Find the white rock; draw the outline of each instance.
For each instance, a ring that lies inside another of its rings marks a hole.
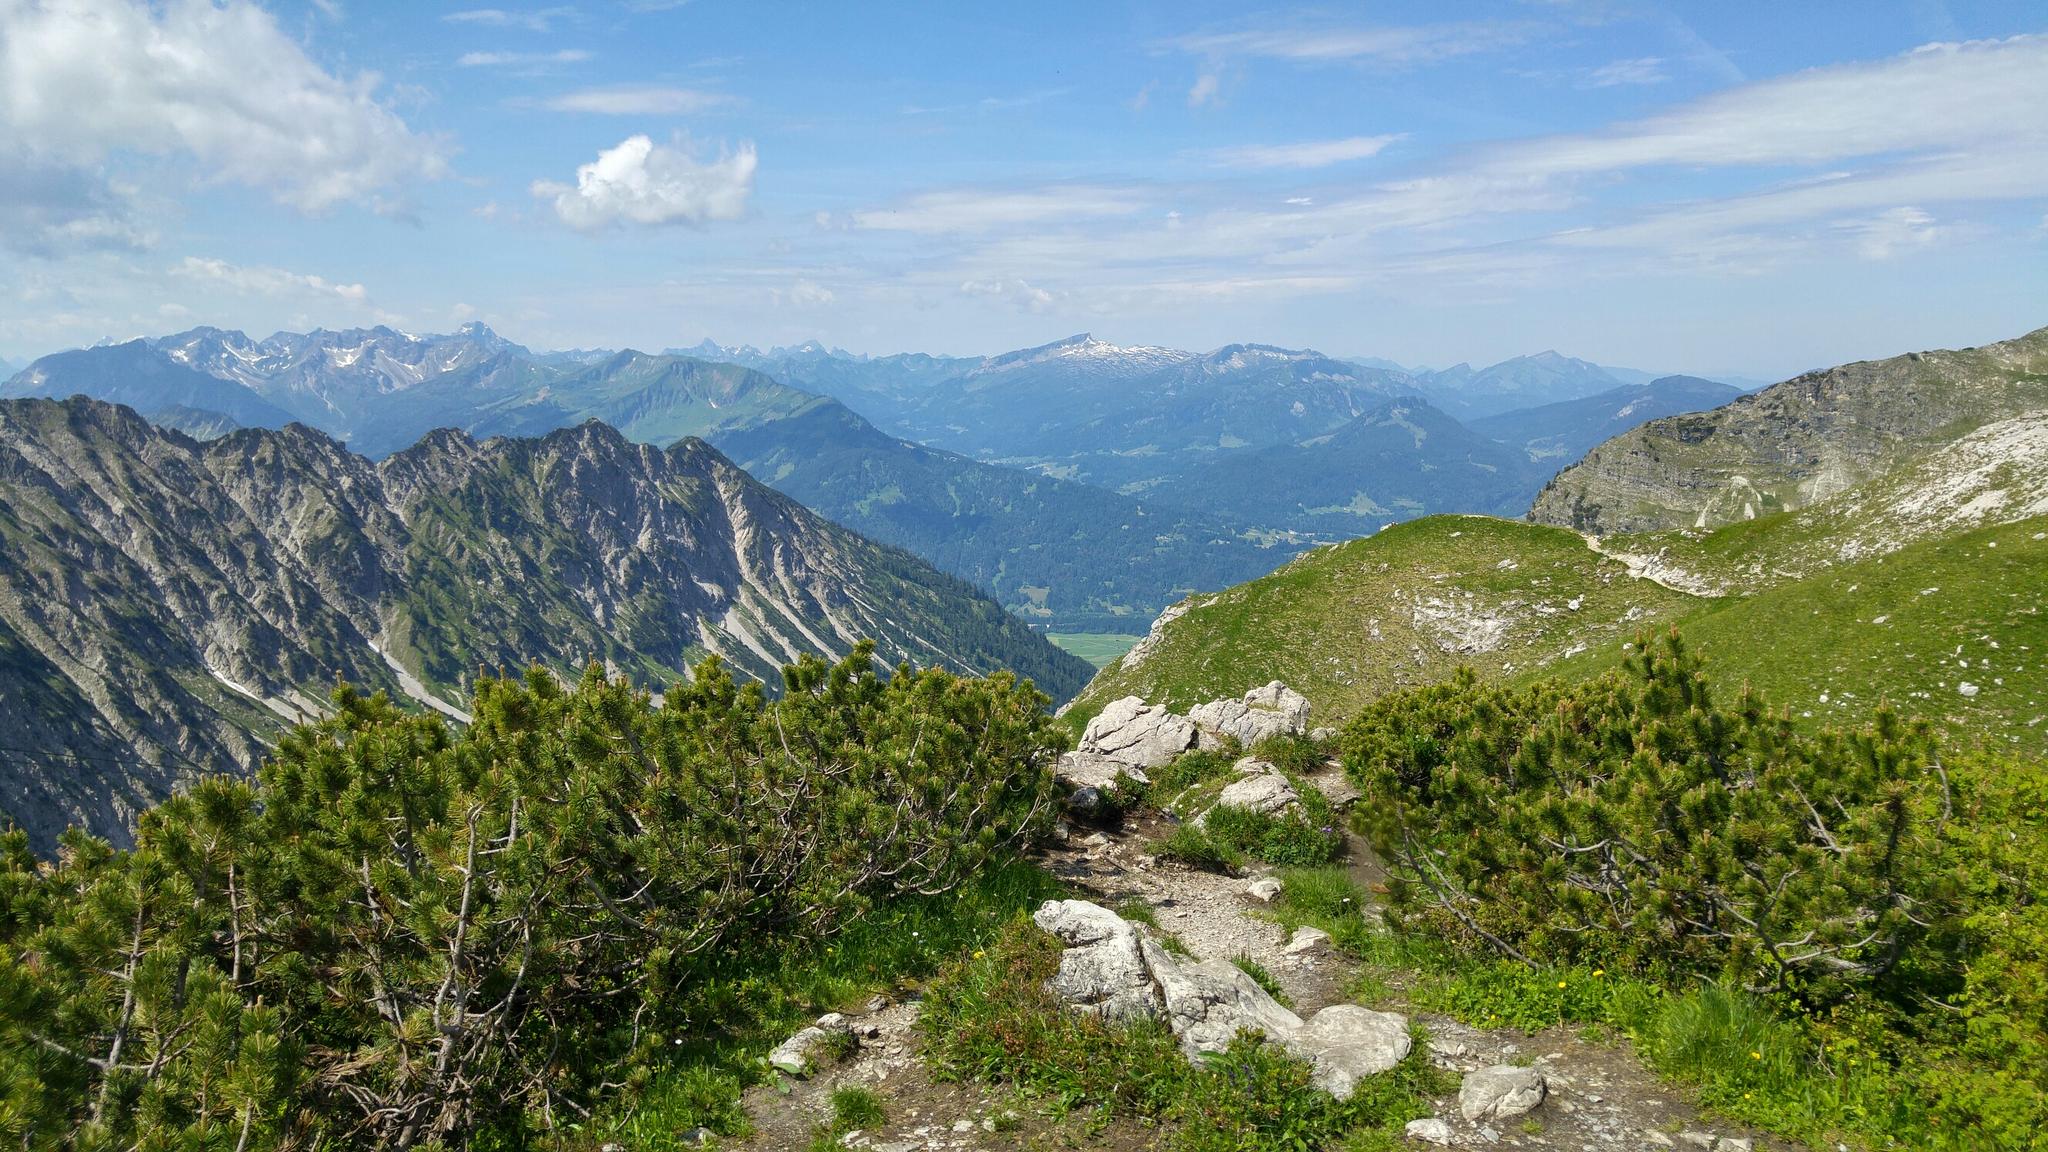
[[[1715,1145],[1715,1152],[1753,1152],[1754,1145],[1752,1140],[1748,1138],[1728,1137],[1721,1137]]]
[[[1077,751],[1061,754],[1055,765],[1055,780],[1070,791],[1085,788],[1101,789],[1115,785],[1121,776],[1139,784],[1149,784],[1149,779],[1143,770],[1110,756],[1089,751]]]
[[[1218,797],[1215,807],[1233,807],[1277,816],[1299,806],[1299,795],[1284,777],[1276,773],[1260,773],[1239,778],[1224,788]]]
[[[1980,690],[1979,686],[1970,682],[1961,682],[1958,687],[1959,694],[1966,698],[1976,697]]]
[[[1163,767],[1195,744],[1197,727],[1188,719],[1132,696],[1113,701],[1087,724],[1080,746],[1081,752],[1098,754],[1141,769]]]
[[[1241,747],[1248,749],[1267,739],[1287,735],[1302,735],[1307,732],[1310,701],[1278,680],[1246,692],[1241,699],[1212,701],[1190,710],[1189,717],[1201,731],[1203,747],[1220,747],[1223,737],[1235,738]]]
[[[1328,953],[1332,939],[1327,931],[1311,926],[1303,925],[1297,929],[1283,949],[1284,954],[1292,956],[1313,956]]]
[[[1451,1143],[1452,1135],[1450,1127],[1444,1120],[1436,1118],[1412,1120],[1405,1126],[1404,1133],[1408,1138],[1439,1146],[1447,1146]]]
[[[1127,1021],[1156,1015],[1161,1007],[1161,998],[1145,965],[1137,929],[1110,910],[1083,900],[1048,901],[1034,913],[1033,922],[1068,945],[1059,968],[1046,987],[1069,1003],[1112,1021]]]
[[[1190,964],[1172,957],[1158,942],[1146,938],[1141,945],[1144,958],[1164,1000],[1169,1024],[1189,1057],[1223,1051],[1240,1032],[1256,1030],[1283,1044],[1303,1026],[1300,1018],[1279,1004],[1247,974],[1225,959]]]
[[[1459,1092],[1460,1112],[1468,1121],[1507,1120],[1523,1115],[1541,1104],[1546,1094],[1546,1084],[1543,1075],[1534,1069],[1508,1065],[1497,1065],[1472,1072],[1465,1077]]]
[[[779,1045],[769,1054],[768,1061],[771,1066],[793,1077],[808,1076],[813,1069],[812,1052],[831,1038],[832,1034],[846,1032],[844,1018],[835,1013],[820,1018],[818,1024],[804,1028]]]
[[[1246,895],[1262,903],[1271,903],[1278,898],[1283,889],[1281,882],[1269,877],[1254,880],[1243,889]]]
[[[1324,1008],[1285,1042],[1290,1051],[1313,1065],[1315,1085],[1340,1100],[1348,1099],[1361,1079],[1391,1070],[1413,1050],[1407,1019],[1399,1014],[1379,1012],[1354,1005],[1339,1004]]]

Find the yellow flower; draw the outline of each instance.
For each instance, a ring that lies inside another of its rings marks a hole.
[[[984,958],[985,954],[984,950],[976,950],[973,954],[973,958],[977,960]]]
[[[1761,1058],[1760,1052],[1754,1050],[1750,1053],[1752,1060],[1760,1060]]]
[[[1560,989],[1565,989],[1567,986],[1567,981],[1560,980],[1556,986]]]
[[[1591,975],[1595,978],[1599,978],[1604,977],[1604,969],[1595,969]]]

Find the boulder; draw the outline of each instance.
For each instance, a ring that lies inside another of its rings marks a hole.
[[[1340,1004],[1324,1008],[1286,1042],[1290,1051],[1313,1065],[1315,1084],[1340,1100],[1348,1099],[1361,1079],[1391,1070],[1407,1057],[1413,1048],[1407,1019],[1399,1014],[1379,1012],[1354,1005]]]
[[[1288,1041],[1303,1025],[1299,1017],[1281,1005],[1247,974],[1226,959],[1191,963],[1171,956],[1156,940],[1142,941],[1143,954],[1163,997],[1169,1024],[1189,1057],[1223,1051],[1241,1031],[1259,1031],[1278,1043]]]
[[[1115,784],[1122,777],[1139,784],[1149,784],[1149,779],[1142,769],[1101,753],[1082,751],[1075,751],[1062,754],[1055,763],[1055,781],[1070,791],[1086,788],[1103,789]]]
[[[1244,889],[1245,894],[1258,902],[1269,904],[1278,898],[1283,890],[1283,885],[1279,880],[1269,877],[1252,880]]]
[[[1221,747],[1224,737],[1234,738],[1241,747],[1248,749],[1269,738],[1307,733],[1310,702],[1278,680],[1264,686],[1250,690],[1241,699],[1212,701],[1192,709],[1188,717],[1200,731],[1201,746],[1207,748]]]
[[[1285,777],[1275,772],[1242,776],[1224,788],[1218,797],[1215,806],[1237,808],[1272,815],[1281,815],[1297,807],[1301,798]]]
[[[1142,956],[1137,928],[1111,911],[1085,900],[1046,901],[1034,914],[1034,923],[1067,945],[1059,968],[1046,987],[1071,1005],[1113,1021],[1127,1021],[1156,1015],[1162,1006],[1160,994]]]
[[[1196,744],[1196,727],[1189,719],[1133,696],[1113,701],[1088,723],[1079,750],[1109,758],[1128,766],[1142,769],[1162,767]]]
[[[1449,1146],[1452,1140],[1452,1133],[1450,1127],[1444,1120],[1434,1117],[1410,1121],[1404,1128],[1404,1134],[1411,1139],[1438,1146]]]
[[[1509,1120],[1527,1113],[1542,1103],[1546,1095],[1547,1085],[1542,1073],[1534,1069],[1508,1065],[1497,1065],[1469,1073],[1465,1076],[1459,1092],[1460,1113],[1469,1121]]]

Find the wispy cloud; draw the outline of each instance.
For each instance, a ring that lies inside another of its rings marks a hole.
[[[489,8],[468,9],[443,14],[442,21],[488,27],[513,28],[536,32],[548,32],[556,20],[578,16],[577,9],[565,6],[523,11]]]
[[[1190,108],[1197,108],[1220,103],[1220,78],[1214,71],[1201,73],[1187,94],[1187,103]]]
[[[456,60],[457,65],[464,68],[485,67],[525,67],[586,62],[593,57],[588,50],[566,49],[550,52],[492,52],[480,51],[465,53]]]
[[[1581,86],[1591,88],[1652,85],[1662,83],[1670,79],[1664,69],[1664,61],[1658,57],[1643,57],[1615,61],[1588,72],[1581,81]]]
[[[219,259],[188,256],[170,270],[173,275],[210,284],[243,294],[271,296],[298,294],[325,300],[337,300],[351,305],[365,306],[369,304],[368,290],[360,283],[335,282],[317,275],[292,272],[275,267],[238,265]]]
[[[1167,41],[1166,45],[1184,52],[1216,58],[1246,56],[1307,62],[1363,61],[1387,65],[1425,64],[1522,44],[1533,33],[1533,26],[1522,22],[1461,22],[1429,25],[1365,27],[1325,26],[1268,27],[1187,35]]]
[[[1296,169],[1315,169],[1376,156],[1391,144],[1403,139],[1402,133],[1371,136],[1357,136],[1340,139],[1285,144],[1244,146],[1217,150],[1211,154],[1216,162],[1229,167],[1259,169],[1291,168]]]
[[[684,115],[731,103],[732,98],[722,93],[687,88],[651,85],[622,85],[578,90],[547,99],[543,106],[556,111],[614,115]]]
[[[925,193],[894,207],[860,210],[850,215],[857,228],[931,234],[981,232],[1022,225],[1061,223],[1131,215],[1144,207],[1145,199],[1130,189],[1080,185],[1018,190],[960,190]]]

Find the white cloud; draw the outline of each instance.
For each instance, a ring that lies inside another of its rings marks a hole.
[[[476,51],[463,54],[455,62],[461,67],[535,66],[539,65],[577,63],[591,60],[592,54],[587,50],[568,49],[549,52],[494,52]]]
[[[317,66],[267,11],[244,0],[172,0],[159,6],[136,0],[0,0],[0,148],[11,164],[89,172],[117,152],[191,157],[213,178],[261,188],[303,211],[321,211],[346,202],[367,202],[410,182],[446,174],[442,144],[414,133],[377,95],[379,77],[367,72],[343,79]]]
[[[1633,59],[1618,60],[1593,70],[1585,76],[1581,86],[1592,88],[1651,85],[1665,82],[1669,78],[1663,68],[1663,59],[1656,57],[1645,57]]]
[[[492,8],[468,9],[445,14],[441,18],[447,22],[492,27],[517,28],[535,32],[547,32],[555,19],[577,16],[577,10],[571,7],[554,7],[532,11],[514,11]]]
[[[958,290],[961,295],[996,299],[1027,312],[1037,314],[1049,311],[1055,303],[1055,296],[1050,292],[1020,279],[971,280],[961,283]]]
[[[1944,229],[1936,224],[1933,216],[1917,208],[1908,206],[1896,208],[1866,219],[1840,222],[1836,228],[1854,237],[1857,252],[1868,260],[1885,260],[1906,251],[1929,247],[1939,239]]]
[[[1220,78],[1215,72],[1205,72],[1200,75],[1188,92],[1187,101],[1189,107],[1194,108],[1220,103]]]
[[[837,295],[830,289],[822,286],[807,278],[798,278],[789,289],[771,289],[771,298],[777,303],[800,308],[824,306],[835,301]]]
[[[610,115],[684,115],[729,103],[731,98],[723,94],[694,89],[645,85],[628,85],[572,91],[549,99],[543,105],[551,110]]]
[[[1128,216],[1144,206],[1143,198],[1127,189],[1077,185],[1014,191],[963,190],[926,193],[915,197],[898,208],[862,210],[851,214],[854,225],[861,228],[931,234],[980,231],[1050,222],[1063,223],[1092,218]]]
[[[1246,146],[1219,150],[1212,154],[1218,162],[1231,167],[1264,169],[1269,168],[1313,169],[1375,156],[1389,145],[1403,138],[1400,133],[1278,145]]]
[[[595,232],[617,224],[660,225],[737,219],[744,213],[757,165],[756,151],[750,141],[709,161],[699,161],[684,141],[658,146],[646,135],[635,135],[578,168],[575,187],[539,180],[531,186],[533,195],[550,201],[561,220],[577,230]]]
[[[362,284],[333,282],[317,275],[296,273],[274,267],[237,265],[218,259],[187,256],[171,270],[174,275],[238,293],[272,298],[294,294],[327,300],[338,300],[350,305],[365,306],[369,303],[368,292]]]
[[[1529,38],[1530,26],[1519,23],[1468,22],[1406,27],[1328,27],[1268,28],[1184,36],[1167,43],[1185,52],[1213,57],[1250,56],[1306,62],[1364,61],[1388,65],[1422,64],[1512,46]]]

